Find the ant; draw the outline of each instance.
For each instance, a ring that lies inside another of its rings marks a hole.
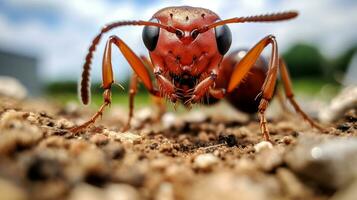
[[[111,104],[111,88],[114,83],[113,72],[111,60],[111,48],[113,44],[119,49],[135,72],[131,79],[129,97],[129,103],[130,107],[127,128],[129,128],[133,112],[134,97],[137,91],[137,82],[141,81],[151,95],[158,97],[165,98],[174,103],[178,102],[189,108],[196,103],[202,103],[211,104],[225,98],[236,108],[245,112],[259,114],[260,129],[266,141],[271,141],[265,115],[268,105],[274,94],[278,72],[280,72],[286,96],[296,111],[314,128],[323,129],[304,113],[295,100],[288,71],[284,61],[279,55],[277,42],[274,35],[269,35],[260,40],[254,47],[247,51],[235,51],[228,56],[224,56],[230,48],[232,40],[232,34],[227,24],[253,22],[272,22],[293,19],[299,14],[293,11],[271,14],[227,19],[222,21],[218,15],[207,9],[195,7],[181,6],[179,7],[168,7],[157,11],[149,21],[121,21],[112,23],[104,27],[92,42],[85,60],[80,87],[81,100],[85,104],[89,104],[90,94],[90,82],[89,77],[91,61],[96,47],[104,33],[118,27],[131,25],[144,26],[142,37],[144,43],[149,52],[150,60],[144,56],[140,57],[133,52],[122,39],[117,36],[110,36],[107,41],[104,53],[102,67],[102,86],[104,90],[103,96],[104,102],[90,120],[77,127],[71,129],[74,133],[82,130],[95,122],[107,106]],[[264,62],[261,53],[268,45],[271,45],[271,55],[269,63]],[[153,85],[149,71],[151,71],[156,82],[157,88]]]

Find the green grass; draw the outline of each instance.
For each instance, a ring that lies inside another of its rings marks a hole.
[[[81,103],[81,102],[77,94],[71,93],[59,93],[55,94],[51,94],[47,96],[54,101],[63,105],[69,102],[74,102]],[[112,104],[119,105],[121,105],[126,108],[129,104],[129,96],[124,92],[120,92],[122,93],[113,93],[112,98]],[[146,105],[150,102],[150,97],[148,94],[144,93],[138,93],[135,97],[135,107],[142,107]],[[93,93],[91,97],[91,104],[92,106],[96,106],[100,105],[103,101],[103,99],[102,94],[97,93]]]
[[[321,79],[306,78],[302,79],[296,79],[293,81],[293,85],[294,93],[297,95],[295,96],[299,95],[310,96],[318,98],[324,101],[329,100],[335,96],[336,96],[339,91],[342,87],[340,85],[324,81],[324,80]]]

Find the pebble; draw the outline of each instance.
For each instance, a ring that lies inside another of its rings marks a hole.
[[[137,190],[133,187],[127,184],[111,184],[106,187],[105,192],[106,200],[137,200],[142,199],[139,194]]]
[[[19,112],[14,110],[10,110],[1,115],[0,121],[0,128],[1,132],[0,137],[0,154],[5,154],[13,152],[17,147],[26,148],[36,144],[43,136],[43,132],[36,126],[25,120],[24,121],[24,117],[27,113],[23,112]]]
[[[173,143],[172,145],[171,141],[170,141],[166,140],[168,141],[164,141],[160,144],[159,148],[160,152],[168,152],[172,151],[173,147]]]
[[[102,134],[96,134],[94,135],[90,138],[90,140],[91,142],[97,145],[103,145],[108,143],[109,142],[109,138],[106,135]]]
[[[71,200],[102,200],[105,193],[101,190],[98,188],[87,184],[81,183],[73,189],[68,199]]]
[[[209,142],[209,138],[206,132],[204,131],[200,131],[198,135],[199,140],[203,142]]]
[[[192,111],[190,112],[186,115],[183,117],[184,121],[191,123],[199,123],[203,122],[207,119],[207,115],[204,113],[200,111]]]
[[[276,170],[277,178],[281,181],[283,189],[288,195],[291,199],[304,199],[304,197],[311,196],[312,198],[312,192],[309,188],[305,187],[303,183],[289,170],[285,168],[280,168]]]
[[[355,180],[355,181],[345,188],[342,189],[335,193],[331,199],[332,200],[352,200],[356,199],[357,195],[357,180]]]
[[[283,163],[283,159],[284,149],[280,147],[274,147],[276,148],[267,149],[263,151],[256,155],[256,161],[258,165],[260,168],[261,169],[268,172],[271,171]]]
[[[266,149],[272,149],[273,147],[273,146],[270,142],[264,141],[261,142],[255,145],[254,146],[255,151],[258,153]]]
[[[170,161],[168,159],[164,158],[158,158],[160,159],[156,159],[151,162],[151,167],[158,170],[163,170],[168,166],[170,165]]]
[[[312,134],[308,135],[305,134],[298,138],[298,142],[294,149],[286,154],[285,161],[292,170],[302,175],[311,179],[325,187],[334,189],[343,188],[344,186],[352,181],[357,179],[357,156],[356,158],[357,150],[357,138],[352,137],[338,138],[331,137],[331,138],[324,137],[320,135],[318,136]]]
[[[177,118],[175,114],[171,112],[168,112],[164,114],[161,119],[162,123],[165,129],[166,128],[170,128],[174,126],[177,120]]]
[[[238,160],[237,160],[235,165],[235,169],[236,171],[245,173],[246,172],[252,172],[256,170],[258,170],[257,164],[251,160],[247,158],[242,158]]]
[[[66,119],[62,118],[58,120],[57,119],[56,126],[62,129],[68,129],[74,126],[74,123]]]
[[[164,183],[161,183],[157,192],[156,197],[155,199],[158,200],[175,200],[173,188],[172,184],[167,182],[162,182]]]
[[[205,170],[210,170],[214,165],[218,164],[219,160],[216,156],[211,153],[206,153],[208,154],[202,154],[197,156],[195,159],[193,164],[195,168]]]
[[[116,141],[117,140],[123,143],[129,143],[133,144],[137,143],[141,141],[141,136],[130,132],[123,132],[125,133],[117,132],[111,132],[113,136],[114,133],[114,137]]]
[[[0,95],[9,97],[17,99],[24,99],[27,95],[28,92],[26,88],[21,82],[16,79],[12,77],[6,76],[0,76]]]
[[[147,120],[150,119],[153,114],[153,110],[149,107],[145,107],[145,108],[139,110],[135,113],[134,118],[142,122]]]
[[[26,194],[23,189],[22,189],[16,185],[11,182],[4,179],[0,179],[0,195],[1,193],[0,199],[7,200],[26,200]]]
[[[351,86],[344,88],[337,96],[333,98],[330,104],[327,108],[321,109],[318,116],[320,121],[324,122],[325,123],[330,123],[336,121],[337,119],[342,117],[344,113],[350,109],[355,108],[357,108],[357,86]]]
[[[120,159],[124,158],[126,152],[125,149],[120,143],[111,141],[104,147],[104,150],[109,158],[114,159]]]
[[[84,151],[83,150],[77,159],[81,164],[81,165],[88,168],[101,168],[102,164],[105,160],[104,158],[104,154],[101,150],[94,148],[89,148]]]
[[[226,200],[233,200],[237,199],[244,200],[257,200],[278,199],[273,197],[276,192],[276,183],[272,183],[269,179],[264,176],[259,178],[255,180],[246,175],[240,175],[238,176],[228,172],[218,172],[204,177],[195,182],[193,185],[189,185],[185,191],[186,195],[184,199],[195,200],[199,200],[203,199],[208,200],[215,200],[219,199]]]

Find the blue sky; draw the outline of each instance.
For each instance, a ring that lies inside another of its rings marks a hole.
[[[203,6],[217,13],[222,18],[226,18],[290,10],[296,10],[300,12],[300,16],[295,20],[280,23],[258,24],[244,24],[230,25],[233,35],[233,43],[231,49],[242,47],[251,47],[264,36],[268,34],[273,34],[277,37],[280,51],[284,51],[297,42],[308,42],[319,46],[323,54],[329,56],[337,55],[353,44],[357,44],[357,1],[349,0],[292,0],[288,1],[278,0],[180,0],[173,1],[161,0],[122,1],[112,0],[74,0],[70,1],[58,0],[0,0],[0,48],[38,57],[40,61],[40,73],[44,80],[75,80],[79,77],[85,54],[92,39],[103,25],[113,21],[138,19],[147,20],[158,10],[166,6],[180,5]],[[142,43],[141,36],[142,27],[125,27],[113,31],[106,35],[99,46],[94,58],[92,78],[99,81],[101,74],[101,58],[106,38],[114,33],[124,39],[133,50],[139,54],[147,54],[147,51]],[[119,81],[124,79],[130,72],[130,68],[118,51],[114,49],[113,63],[116,76]]]

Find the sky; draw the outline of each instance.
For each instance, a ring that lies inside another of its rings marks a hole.
[[[30,56],[36,56],[39,60],[39,71],[41,78],[45,81],[75,80],[79,78],[86,53],[92,39],[105,24],[115,21],[124,20],[149,20],[157,10],[169,6],[187,5],[207,8],[218,14],[222,19],[242,16],[262,14],[290,10],[295,10],[299,12],[299,17],[290,21],[275,23],[243,24],[233,24],[229,26],[233,34],[233,39],[231,50],[235,48],[249,48],[265,36],[269,34],[274,34],[278,42],[280,52],[283,52],[298,42],[305,42],[317,45],[325,56],[334,57],[340,54],[351,46],[357,44],[357,1],[353,0],[237,0],[143,0],[138,1],[120,0],[73,0],[69,1],[59,0],[0,0],[0,48]],[[105,40],[111,35],[116,35],[123,39],[138,55],[147,55],[148,52],[143,44],[141,37],[142,27],[122,27],[109,32],[103,37],[95,55],[92,67],[92,79],[99,81],[101,76],[101,63]],[[132,71],[118,50],[113,47],[113,63],[116,80],[124,80]],[[267,55],[269,50],[264,50]]]

